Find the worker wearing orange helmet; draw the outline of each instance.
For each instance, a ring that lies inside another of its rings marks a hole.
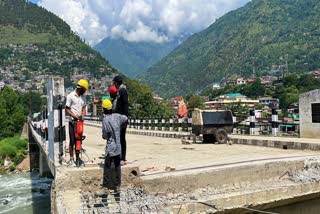
[[[75,136],[75,126],[74,122],[78,120],[83,120],[84,117],[86,112],[86,101],[85,92],[89,89],[89,85],[88,81],[84,79],[80,79],[77,84],[76,90],[67,95],[66,104],[65,108],[67,113],[70,115],[69,128],[69,136],[70,142],[69,147],[70,159],[69,164],[73,166],[74,162],[73,152],[76,141]],[[76,152],[76,164],[79,168],[81,161],[79,157],[79,153]]]

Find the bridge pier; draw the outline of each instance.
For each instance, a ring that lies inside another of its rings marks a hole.
[[[48,164],[46,157],[46,153],[45,155],[40,149],[39,156],[39,173],[41,177],[52,177],[52,175],[49,167]]]

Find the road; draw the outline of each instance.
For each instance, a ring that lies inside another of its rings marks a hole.
[[[138,135],[127,134],[127,152],[128,166],[139,166],[141,171],[144,171],[145,174],[164,171],[168,167],[174,168],[178,170],[211,165],[216,164],[225,164],[237,162],[275,158],[316,155],[320,153],[313,151],[285,150],[271,148],[251,146],[241,145],[229,145],[201,144],[183,145],[179,139],[155,137]],[[94,127],[86,125],[84,131],[84,135],[86,135],[86,139],[83,144],[83,147],[91,160],[95,160],[98,163],[102,161],[102,154],[104,154],[105,142],[101,136],[101,128]]]

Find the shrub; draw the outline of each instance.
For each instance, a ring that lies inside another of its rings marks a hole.
[[[25,155],[21,152],[17,153],[16,155],[12,160],[16,165],[22,162],[23,161],[25,156],[23,156]]]
[[[15,165],[11,165],[9,168],[9,169],[12,173],[16,168]]]
[[[3,139],[4,140],[0,141],[0,158],[1,160],[8,156],[15,164],[19,164],[24,158],[26,152],[27,146],[27,140],[22,140],[17,136],[15,136],[15,137]]]
[[[15,137],[9,138],[4,139],[1,143],[13,145],[15,147],[19,150],[26,150],[27,148],[27,144],[28,144],[27,140],[22,140],[17,136],[13,136]]]
[[[13,146],[9,144],[0,144],[0,155],[3,157],[9,156],[11,160],[13,158],[14,158],[17,153],[18,149]]]
[[[5,174],[6,172],[5,168],[1,166],[0,167],[0,174]]]

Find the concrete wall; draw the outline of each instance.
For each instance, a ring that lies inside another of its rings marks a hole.
[[[320,103],[320,90],[318,89],[300,95],[299,98],[299,105],[300,125],[300,136],[303,138],[316,138],[320,139],[320,123],[312,123],[312,119],[311,104],[316,103]]]

